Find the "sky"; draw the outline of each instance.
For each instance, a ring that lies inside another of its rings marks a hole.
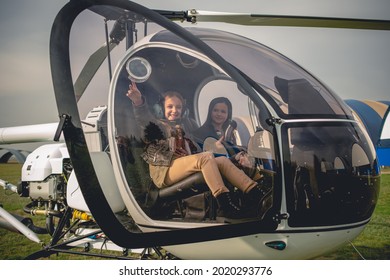
[[[390,31],[376,31],[314,28],[270,27],[247,27],[228,24],[207,24],[213,28],[222,29],[238,33],[256,40],[289,57],[322,81],[343,99],[390,100],[388,81],[390,77]],[[57,122],[58,118],[49,65],[49,41],[51,26],[57,13],[67,1],[61,0],[2,0],[2,7],[0,11],[0,128],[4,127]],[[382,19],[390,20],[390,0],[330,0],[324,1],[302,0],[244,0],[240,1],[176,0],[155,1],[151,0],[137,0],[136,2],[150,8],[170,10],[188,10],[194,8],[201,10],[248,13],[317,16]],[[72,67],[76,74],[90,54],[104,43],[104,32],[103,25],[95,26],[95,18],[87,16],[87,20],[91,18],[94,28],[100,31],[92,32],[83,29],[72,38],[72,55],[79,64]],[[103,105],[104,100],[95,100],[90,92],[80,101],[82,106],[91,108],[96,105]],[[76,28],[87,21],[75,23]],[[91,86],[101,90],[96,84]],[[84,43],[87,37],[88,44]]]

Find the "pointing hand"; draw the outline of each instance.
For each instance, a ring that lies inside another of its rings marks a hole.
[[[136,83],[133,81],[132,80],[130,86],[129,84],[129,89],[126,95],[126,96],[130,98],[135,106],[143,105],[142,104],[143,102],[142,95],[138,88],[137,87]]]

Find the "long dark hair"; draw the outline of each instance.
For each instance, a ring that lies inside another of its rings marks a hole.
[[[232,118],[232,105],[229,99],[225,97],[216,97],[211,101],[209,105],[207,118],[205,122],[206,125],[212,125],[212,121],[211,114],[213,109],[215,105],[219,103],[223,103],[227,105],[228,109],[228,115],[227,119],[222,126],[225,131],[227,128]]]

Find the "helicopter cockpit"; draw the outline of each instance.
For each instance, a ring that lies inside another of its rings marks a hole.
[[[197,51],[168,31],[161,31],[142,40],[129,50],[115,71],[111,91],[110,105],[113,109],[112,119],[115,130],[116,139],[127,139],[128,151],[132,153],[133,163],[120,161],[123,179],[128,184],[125,189],[131,189],[137,203],[152,219],[195,221],[219,221],[216,201],[210,194],[201,174],[196,174],[176,184],[160,190],[155,187],[149,176],[148,167],[141,157],[146,144],[142,140],[143,132],[135,119],[133,108],[130,100],[125,96],[131,81],[137,82],[137,86],[144,96],[150,111],[156,119],[162,119],[163,115],[161,103],[162,94],[169,90],[176,91],[182,94],[185,100],[185,108],[183,118],[192,124],[188,136],[204,123],[207,113],[208,105],[213,98],[221,96],[227,97],[233,104],[233,120],[238,126],[234,131],[237,141],[236,146],[230,146],[222,151],[213,150],[213,145],[208,145],[202,142],[195,143],[205,151],[211,151],[217,156],[223,156],[232,157],[241,150],[245,150],[251,157],[254,169],[261,167],[257,163],[268,162],[267,184],[271,190],[276,174],[276,160],[273,148],[274,139],[271,130],[265,131],[263,127],[267,125],[264,117],[261,122],[259,118],[259,110],[251,99],[242,91],[234,80],[230,77],[205,55]],[[261,145],[263,150],[264,158],[254,158],[254,154],[259,153],[254,145]],[[219,139],[207,139],[208,144]],[[252,143],[252,149],[248,149],[248,142]],[[123,158],[118,150],[118,158]],[[194,29],[195,33],[203,30]],[[264,110],[263,115],[268,113]]]
[[[373,148],[363,130],[355,122],[350,109],[335,95],[308,73],[286,58],[276,52],[248,39],[222,31],[198,28],[187,28],[191,33],[202,39],[242,74],[255,91],[255,95],[248,93],[210,58],[171,32],[164,30],[144,38],[129,49],[115,70],[109,100],[112,144],[119,139],[126,139],[127,152],[131,153],[132,162],[124,161],[120,151],[114,148],[111,152],[116,154],[113,159],[119,167],[124,189],[132,191],[128,205],[139,205],[140,220],[144,219],[144,212],[151,219],[170,221],[209,222],[221,222],[216,210],[217,205],[208,192],[200,173],[165,189],[157,190],[148,175],[148,165],[140,158],[146,143],[142,141],[142,132],[134,119],[133,105],[126,95],[131,80],[136,82],[137,86],[144,95],[147,105],[156,118],[162,118],[161,94],[168,90],[179,91],[184,97],[186,102],[185,117],[195,124],[193,129],[202,125],[206,119],[208,105],[214,97],[225,96],[233,103],[233,120],[237,123],[236,136],[236,147],[214,152],[216,156],[233,157],[235,153],[244,150],[248,153],[254,168],[261,174],[262,182],[270,188],[273,194],[262,210],[261,219],[277,221],[288,218],[288,225],[292,227],[307,226],[325,226],[365,220],[372,214],[378,192],[378,168]],[[206,150],[212,146],[204,143],[197,143]]]

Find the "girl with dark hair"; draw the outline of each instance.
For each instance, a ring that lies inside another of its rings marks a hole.
[[[207,118],[204,124],[199,128],[193,132],[194,139],[199,143],[203,143],[207,137],[213,137],[221,142],[224,141],[236,145],[236,140],[233,133],[229,133],[228,139],[225,138],[226,131],[228,128],[235,121],[232,121],[232,105],[229,99],[225,97],[217,97],[212,100],[209,105],[208,113]]]

